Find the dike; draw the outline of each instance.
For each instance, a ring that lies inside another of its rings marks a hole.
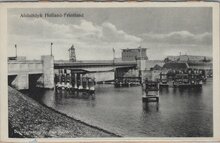
[[[77,138],[86,137],[90,138],[99,137],[120,137],[120,135],[115,134],[101,128],[93,126],[81,121],[68,116],[46,106],[42,105],[36,101],[14,89],[8,86],[8,107],[9,129],[9,137],[24,138]]]

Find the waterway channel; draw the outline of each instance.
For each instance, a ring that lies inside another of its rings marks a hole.
[[[36,89],[25,93],[41,103],[46,105],[58,111],[80,120],[126,137],[209,137],[213,135],[213,111],[212,80],[208,79],[206,83],[204,84],[202,89],[178,89],[170,88],[160,90],[160,100],[159,104],[155,103],[150,103],[146,105],[142,103],[141,87],[120,88],[116,88],[112,85],[96,85],[96,92],[94,98],[86,96],[77,97],[67,92],[56,93],[54,90]]]

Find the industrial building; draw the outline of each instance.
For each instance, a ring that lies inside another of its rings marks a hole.
[[[146,54],[147,48],[143,48],[139,47],[140,48],[130,49],[122,49],[122,61],[134,61],[141,57],[147,60],[148,60],[147,53]]]

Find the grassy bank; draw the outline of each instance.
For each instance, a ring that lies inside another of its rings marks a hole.
[[[9,87],[8,102],[8,111],[10,127],[10,131],[15,132],[14,136],[18,137],[35,138],[57,137],[62,138],[87,137],[118,137],[118,135],[109,132],[100,128],[89,125],[81,121],[74,119],[42,105],[30,98],[16,90],[10,87]]]

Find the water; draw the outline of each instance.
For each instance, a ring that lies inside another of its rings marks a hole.
[[[85,96],[79,97],[69,94],[65,92],[57,94],[52,90],[37,90],[37,92],[28,92],[29,95],[41,103],[53,108],[58,111],[91,124],[121,135],[128,137],[205,137],[213,136],[213,121],[212,80],[209,79],[206,84],[204,84],[202,89],[188,89],[182,90],[170,88],[161,90],[160,93],[160,100],[159,104],[155,103],[150,103],[146,105],[142,103],[142,97],[140,87],[122,88],[116,88],[112,85],[97,85],[95,98]]]

